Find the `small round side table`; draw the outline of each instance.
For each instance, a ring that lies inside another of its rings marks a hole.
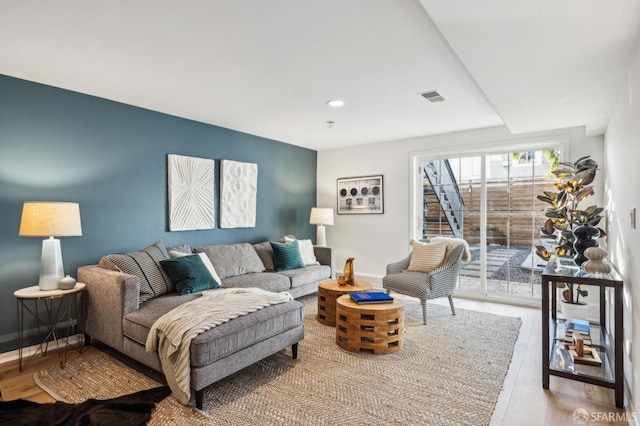
[[[18,333],[19,347],[19,368],[20,372],[29,365],[39,351],[44,357],[47,352],[49,342],[54,341],[59,356],[60,366],[64,367],[67,357],[67,351],[75,346],[69,340],[72,331],[77,324],[76,320],[72,319],[72,305],[78,307],[78,295],[85,290],[85,284],[77,282],[74,288],[67,290],[40,290],[38,286],[33,286],[21,289],[14,292],[17,302],[18,321],[19,327]],[[23,364],[23,357],[25,326],[24,318],[25,309],[36,322],[39,346],[33,354]],[[67,330],[65,336],[58,336],[58,328],[59,324]],[[41,328],[42,326],[47,333],[43,339],[44,333]],[[42,303],[44,311],[39,308]],[[61,347],[61,340],[64,345]]]
[[[371,290],[372,286],[370,283],[362,281],[355,281],[353,286],[349,285],[340,286],[336,280],[332,280],[321,282],[318,286],[318,309],[317,320],[323,324],[335,327],[336,323],[336,301],[341,295]]]
[[[362,352],[376,355],[394,353],[402,348],[404,329],[404,313],[402,300],[396,298],[392,303],[359,304],[351,300],[350,296],[346,295],[338,298],[336,312],[337,316],[336,333],[336,341],[337,345],[349,351],[358,353]]]

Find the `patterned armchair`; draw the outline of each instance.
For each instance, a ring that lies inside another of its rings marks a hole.
[[[452,297],[456,284],[465,246],[461,239],[461,243],[450,249],[444,264],[429,273],[402,271],[408,268],[411,258],[411,254],[404,259],[386,266],[386,274],[383,278],[382,285],[388,292],[392,291],[409,296],[419,298],[421,302],[423,315],[423,323],[427,324],[427,309],[426,304],[427,300],[444,297],[448,297],[452,313],[455,316],[455,310]]]

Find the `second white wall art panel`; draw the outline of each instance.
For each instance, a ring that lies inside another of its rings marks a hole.
[[[215,228],[214,186],[215,182],[215,160],[168,154],[168,182],[169,216],[169,231],[199,230]]]
[[[257,164],[239,162],[227,160],[221,160],[221,167],[220,208],[220,228],[229,228],[256,227],[257,180],[258,170]]]

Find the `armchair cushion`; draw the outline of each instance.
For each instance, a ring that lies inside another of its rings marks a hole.
[[[406,271],[411,272],[419,272],[428,273],[434,270],[443,264],[448,244],[444,241],[429,243],[424,243],[413,240],[412,239],[411,244],[413,247],[409,264]]]
[[[458,246],[462,244],[463,249],[461,261],[465,263],[471,261],[471,256],[469,247],[467,242],[463,239],[456,238],[450,237],[445,237],[439,236],[431,239],[431,242],[436,242],[445,241],[447,244],[447,248],[444,261],[443,263],[448,263],[450,259],[451,255]]]

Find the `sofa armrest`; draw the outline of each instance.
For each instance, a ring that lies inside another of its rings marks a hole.
[[[139,303],[140,281],[138,277],[119,272],[113,271],[94,265],[78,267],[78,281],[85,284],[86,288],[81,298],[82,304],[80,319],[80,328],[83,332],[120,351],[123,351],[123,317],[127,314],[138,309]]]
[[[330,266],[331,270],[331,279],[335,279],[336,273],[336,264],[335,251],[332,247],[322,246],[317,246],[313,245],[314,253],[318,262],[322,265]]]

